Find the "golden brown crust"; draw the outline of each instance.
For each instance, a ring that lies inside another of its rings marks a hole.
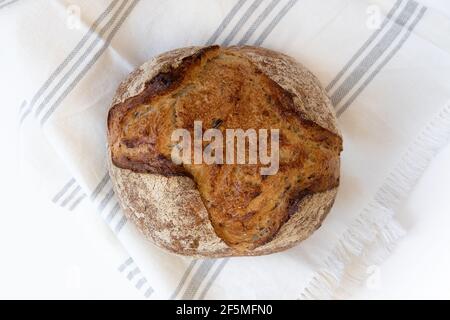
[[[231,48],[205,47],[180,49],[157,58],[161,61],[140,68],[119,89],[108,117],[109,146],[113,163],[110,168],[116,190],[129,216],[152,241],[171,251],[182,254],[208,256],[249,255],[266,254],[284,249],[307,237],[320,223],[333,202],[339,180],[339,154],[342,148],[342,142],[329,101],[315,78],[302,67],[283,55],[260,48]],[[193,120],[201,120],[207,124],[216,125],[220,128],[280,128],[280,170],[276,175],[265,177],[258,174],[259,165],[174,165],[170,159],[170,133],[177,128],[192,129]],[[177,211],[164,223],[159,222],[164,215],[162,209],[150,204],[167,200],[169,209]],[[162,194],[169,198],[176,193],[176,199],[161,199]],[[197,216],[195,225],[186,221]],[[197,182],[187,187],[186,180]],[[285,80],[292,76],[307,78]]]
[[[342,136],[338,127],[335,112],[330,100],[317,78],[307,69],[291,57],[262,47],[246,46],[240,47],[231,47],[230,50],[237,50],[248,58],[267,76],[292,95],[296,109],[301,114],[303,118],[309,120],[341,137]]]
[[[180,85],[188,69],[199,64],[204,56],[219,49],[217,46],[209,46],[201,49],[189,56],[182,58],[180,64],[176,66],[169,65],[145,82],[143,89],[139,94],[128,98],[121,102],[116,104],[109,110],[107,122],[108,130],[108,139],[112,152],[113,163],[119,167],[124,168],[131,169],[138,172],[159,173],[166,175],[186,175],[182,167],[174,165],[172,161],[160,153],[155,146],[158,135],[162,136],[164,133],[157,132],[163,125],[170,121],[171,115],[166,113],[157,118],[151,118],[155,132],[147,132],[145,128],[140,128],[144,132],[139,132],[139,136],[131,139],[122,138],[118,136],[123,130],[123,120],[126,115],[135,116],[138,112],[134,108],[150,103],[151,100],[166,93]],[[143,148],[137,152],[123,152],[123,150],[135,150],[139,146],[145,146],[145,152],[140,152]],[[138,76],[141,69],[138,69],[130,78]],[[126,86],[122,85],[119,89],[119,92],[125,90]],[[149,157],[150,154],[155,156]]]

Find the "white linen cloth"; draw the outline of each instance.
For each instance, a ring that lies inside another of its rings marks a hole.
[[[378,263],[391,249],[404,230],[395,220],[395,210],[438,149],[448,141],[450,133],[450,20],[443,14],[414,1],[377,0],[373,1],[343,0],[314,1],[310,0],[147,1],[0,1],[0,25],[2,40],[2,68],[5,79],[12,73],[21,75],[20,84],[11,84],[11,90],[18,95],[22,156],[40,175],[35,175],[55,203],[70,210],[78,210],[80,203],[91,201],[131,256],[120,267],[148,297],[157,299],[248,298],[264,299],[327,298],[344,297],[367,276],[371,266]],[[179,47],[212,43],[225,45],[242,44],[259,45],[290,54],[316,74],[328,92],[335,106],[344,138],[340,190],[334,206],[321,228],[297,247],[270,256],[218,259],[193,259],[166,253],[146,241],[123,215],[119,207],[106,171],[106,115],[116,87],[129,72],[158,53]],[[17,61],[13,68],[4,61]],[[146,277],[135,277],[139,272]]]

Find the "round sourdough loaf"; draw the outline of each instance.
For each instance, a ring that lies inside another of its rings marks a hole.
[[[215,257],[270,254],[292,247],[312,234],[321,224],[334,202],[339,181],[340,153],[342,149],[342,139],[330,100],[314,75],[293,59],[283,54],[259,47],[229,47],[209,46],[181,48],[161,54],[139,67],[119,86],[108,114],[108,165],[114,188],[125,214],[152,243],[173,253],[192,256]],[[171,159],[171,133],[176,129],[183,128],[193,132],[194,121],[202,121],[203,129],[216,128],[223,132],[227,129],[279,129],[279,168],[277,174],[260,175],[261,164],[176,164]]]

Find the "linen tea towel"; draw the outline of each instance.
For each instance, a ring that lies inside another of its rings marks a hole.
[[[393,217],[395,210],[439,147],[448,141],[450,124],[450,43],[447,17],[415,1],[299,0],[177,1],[115,1],[75,1],[68,5],[62,1],[40,3],[21,1],[1,9],[2,25],[16,25],[13,42],[29,77],[19,118],[25,157],[40,168],[54,201],[64,207],[76,211],[80,204],[90,200],[132,257],[123,263],[122,270],[134,262],[150,286],[145,295],[156,299],[179,298],[188,299],[217,298],[276,299],[340,297],[365,278],[367,267],[379,262],[404,232]],[[329,94],[336,109],[344,139],[340,189],[335,205],[320,229],[297,247],[270,256],[220,259],[194,259],[171,255],[156,248],[143,238],[121,212],[106,170],[105,119],[115,88],[130,71],[157,54],[178,47],[213,43],[224,45],[246,44],[263,46],[291,55],[317,75]],[[79,13],[78,28],[69,28],[75,11]],[[44,11],[47,19],[34,15]]]

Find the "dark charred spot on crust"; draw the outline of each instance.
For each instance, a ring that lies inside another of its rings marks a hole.
[[[302,199],[306,196],[313,193],[308,190],[301,190],[295,194],[289,199],[288,206],[288,213],[287,217],[289,218],[294,214],[297,212],[299,205]]]
[[[152,90],[148,90],[153,94],[154,94],[162,92],[168,89],[173,85],[180,81],[180,78],[183,76],[178,72],[176,72],[172,70],[172,71],[167,72],[158,74],[148,82],[146,84],[146,88]]]
[[[244,215],[239,217],[238,220],[242,222],[244,222],[250,220],[250,218],[251,218],[258,212],[254,211],[249,211],[251,212],[248,212]],[[245,228],[245,225],[242,226]]]
[[[189,176],[182,166],[176,165],[169,159],[162,157],[157,157],[156,161],[148,162],[144,161],[140,162],[133,160],[126,156],[121,156],[117,158],[112,157],[112,163],[117,167],[124,169],[128,169],[138,173],[142,173],[161,174],[161,172],[164,172],[164,176]]]
[[[155,144],[150,141],[149,140],[145,134],[143,137],[138,137],[130,139],[122,139],[121,142],[128,148],[135,148],[141,145],[146,144],[151,144],[149,145]]]
[[[260,194],[261,196],[262,191],[260,187],[258,189],[250,193],[249,197],[252,199],[253,199],[259,196]]]
[[[211,126],[212,128],[216,128],[220,127],[220,126],[223,122],[223,120],[221,119],[213,119]]]
[[[193,249],[197,249],[199,245],[199,238],[195,238],[195,240],[194,238],[190,244],[190,248]]]

